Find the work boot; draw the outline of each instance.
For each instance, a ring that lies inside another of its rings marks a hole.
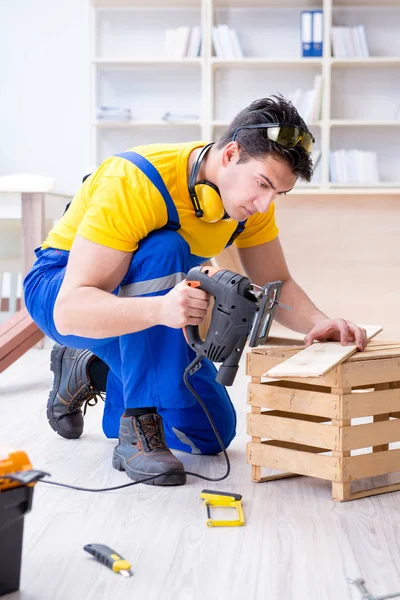
[[[98,396],[102,397],[101,392],[92,385],[89,375],[89,365],[95,356],[92,352],[85,350],[72,349],[55,343],[51,353],[51,369],[54,374],[53,387],[49,395],[47,406],[47,416],[49,423],[53,430],[63,437],[69,439],[79,438],[83,431],[84,421],[83,417],[86,412],[87,407],[97,404]],[[81,409],[83,404],[85,405],[83,415]]]
[[[113,454],[113,467],[120,471],[126,471],[128,477],[135,481],[144,479],[174,469],[174,473],[156,478],[145,483],[163,486],[176,485],[183,485],[186,481],[186,476],[183,465],[170,451],[166,444],[161,416],[155,413],[138,416],[122,417],[120,422],[119,443],[115,448]]]

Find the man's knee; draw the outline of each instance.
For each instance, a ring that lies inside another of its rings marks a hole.
[[[227,449],[230,445],[234,438],[236,433],[235,428],[229,432],[228,431],[220,432],[219,433],[223,446],[222,448],[221,444],[213,432],[215,439],[208,440],[201,444],[202,447],[200,449],[202,455],[216,455],[222,453],[223,449]]]
[[[165,422],[165,432],[168,439],[168,444],[171,448],[180,450],[194,454],[209,455],[215,455],[223,452],[223,448],[228,448],[236,434],[236,417],[234,413],[231,418],[228,418],[222,425],[215,424],[221,441],[219,441],[211,426],[197,430],[189,427],[184,431]]]

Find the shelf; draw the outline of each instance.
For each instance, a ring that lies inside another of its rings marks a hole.
[[[145,66],[146,67],[171,67],[182,66],[186,67],[195,66],[201,66],[201,58],[188,58],[172,60],[156,59],[125,59],[103,58],[95,58],[91,62],[95,65],[106,68],[128,68]]]
[[[336,119],[329,121],[329,125],[333,127],[400,127],[400,120],[389,120],[385,121],[373,120],[346,120]]]
[[[230,122],[229,120],[225,121],[226,120],[214,120],[210,122],[213,127],[225,127],[229,126]],[[311,122],[307,123],[308,127],[319,127],[323,126],[321,121],[316,121],[318,122]]]
[[[400,57],[371,57],[369,58],[349,58],[345,59],[341,58],[330,58],[332,68],[339,67],[365,67],[400,66]]]
[[[398,193],[400,193],[400,182],[394,181],[389,182],[379,182],[378,184],[366,186],[361,184],[355,183],[330,183],[329,186],[334,189],[337,188],[355,189],[361,190],[359,189],[366,190],[397,190]]]
[[[167,2],[164,0],[146,0],[145,5],[142,0],[92,0],[91,5],[100,8],[136,8],[143,9],[143,7],[147,8],[200,8],[201,4],[201,0],[171,0],[171,2]]]
[[[190,121],[171,121],[155,120],[153,121],[133,121],[127,122],[105,121],[93,121],[91,126],[101,129],[128,129],[144,127],[161,127],[165,128],[170,127],[188,127],[199,126],[201,125],[200,121],[196,120]]]
[[[340,8],[367,7],[378,7],[378,3],[377,0],[333,0],[332,4],[334,9],[336,7]],[[379,0],[379,8],[385,6],[400,7],[400,0]]]
[[[322,66],[322,59],[318,58],[300,58],[296,59],[284,58],[265,58],[251,57],[240,59],[224,59],[213,57],[210,62],[214,68],[228,68],[232,67],[239,68],[268,67],[282,66],[283,67],[302,67],[306,68],[312,66]]]
[[[323,119],[307,123],[318,140],[317,146],[322,155],[314,183],[297,187],[291,193],[299,196],[378,195],[400,197],[400,182],[381,183],[374,187],[329,183],[329,152],[340,146],[345,148],[360,147],[377,152],[381,178],[385,181],[397,179],[400,130],[400,48],[396,28],[400,7],[400,0],[146,0],[89,0],[99,17],[92,20],[91,134],[92,162],[97,165],[100,154],[105,157],[129,139],[133,143],[156,143],[159,137],[166,140],[215,139],[231,123],[231,118],[254,100],[279,92],[287,96],[299,88],[309,90],[316,74],[322,74],[324,79]],[[325,33],[328,43],[332,25],[353,26],[364,23],[372,57],[339,58],[331,57],[329,42],[322,57],[301,58],[300,27],[301,10],[323,8]],[[204,35],[202,56],[197,58],[166,59],[163,49],[163,33],[171,28],[200,26]],[[237,31],[245,57],[236,59],[213,56],[212,27],[222,23]],[[117,122],[96,120],[98,106],[130,106],[134,120]],[[163,107],[178,114],[186,114],[194,119],[178,122],[162,121]]]
[[[299,4],[299,0],[214,0],[214,8],[242,8],[246,9],[251,8],[295,8],[300,9]],[[323,0],[301,0],[301,9],[314,8],[322,8],[323,4]]]

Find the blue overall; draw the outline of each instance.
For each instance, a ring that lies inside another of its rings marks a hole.
[[[41,330],[56,342],[65,346],[90,350],[109,366],[103,422],[103,430],[106,436],[112,438],[118,438],[120,418],[125,408],[134,408],[155,406],[163,421],[167,444],[171,448],[199,454],[214,454],[222,450],[201,407],[184,383],[183,372],[196,355],[186,342],[182,330],[161,326],[155,326],[142,331],[117,337],[98,339],[59,334],[54,324],[53,313],[55,302],[65,274],[69,252],[52,248],[35,250],[36,262],[24,281],[24,291],[27,310]],[[202,263],[207,259],[191,254],[189,245],[177,231],[180,227],[178,214],[173,201],[159,173],[148,160],[132,151],[117,155],[132,162],[143,171],[161,193],[167,206],[168,222],[165,228],[153,232],[140,242],[137,251],[133,254],[129,269],[119,286],[113,293],[120,296],[136,296],[147,297],[167,294],[192,267]],[[226,448],[235,436],[236,414],[226,389],[215,381],[216,369],[208,359],[203,359],[201,368],[191,377],[191,383],[208,408]],[[240,223],[230,241],[243,229],[244,224]]]

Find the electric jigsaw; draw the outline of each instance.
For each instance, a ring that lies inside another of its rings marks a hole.
[[[266,343],[277,305],[287,308],[278,301],[283,281],[274,281],[266,284],[262,288],[251,283],[247,277],[225,269],[201,266],[192,268],[186,276],[186,285],[199,288],[209,293],[214,299],[210,325],[205,340],[201,338],[198,326],[185,326],[184,333],[187,341],[199,357],[207,358],[213,362],[222,364],[219,369],[216,379],[219,383],[225,386],[231,386],[235,378],[242,353],[248,339],[250,348]]]

